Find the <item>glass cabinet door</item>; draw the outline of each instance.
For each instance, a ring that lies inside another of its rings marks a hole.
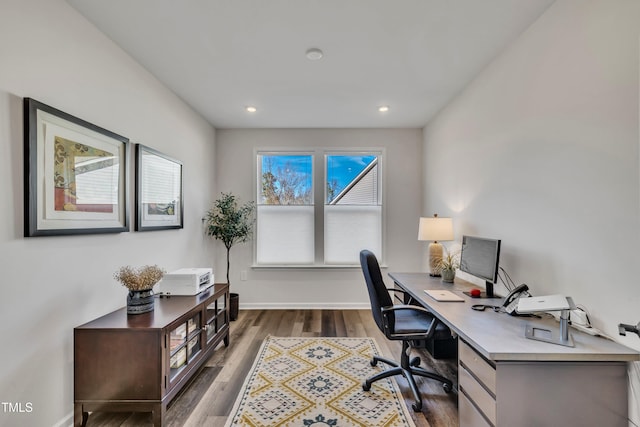
[[[173,381],[176,377],[198,353],[201,349],[200,334],[201,330],[200,323],[200,312],[181,324],[169,332],[169,363],[170,371],[169,380]]]
[[[213,339],[218,332],[228,323],[226,305],[226,292],[206,307],[206,315],[207,323],[206,327],[207,337],[207,342]]]

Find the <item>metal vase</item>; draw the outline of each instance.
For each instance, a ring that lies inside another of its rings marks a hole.
[[[154,294],[152,289],[138,291],[130,290],[127,296],[127,314],[140,314],[149,312],[154,309]]]

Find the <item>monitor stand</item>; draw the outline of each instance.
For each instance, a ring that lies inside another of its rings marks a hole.
[[[500,296],[498,296],[494,294],[493,283],[488,281],[485,281],[485,287],[486,291],[481,293],[479,296],[473,297],[470,292],[471,291],[464,291],[463,293],[474,298],[503,298]]]

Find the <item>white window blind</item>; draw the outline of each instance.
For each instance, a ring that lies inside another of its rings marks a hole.
[[[325,209],[324,222],[325,238],[324,259],[326,264],[356,264],[359,259],[359,254],[362,249],[367,249],[376,254],[382,254],[382,239],[381,235],[382,223],[382,206],[341,205],[326,205]]]
[[[258,264],[312,264],[314,260],[314,206],[274,206],[264,205],[257,208],[257,247],[256,260]]]

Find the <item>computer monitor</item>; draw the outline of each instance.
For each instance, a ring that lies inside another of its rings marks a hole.
[[[495,298],[493,286],[497,283],[501,240],[469,236],[463,236],[462,241],[462,248],[460,258],[460,270],[478,278],[485,280],[486,287],[486,291],[483,297],[490,298]]]

